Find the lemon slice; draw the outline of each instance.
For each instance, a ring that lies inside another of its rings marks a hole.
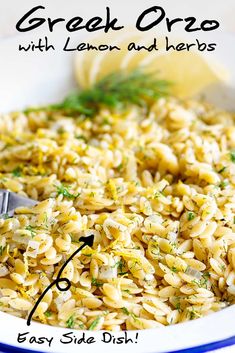
[[[110,45],[119,47],[122,50],[103,51],[99,51],[93,50],[80,52],[76,55],[75,60],[75,73],[76,79],[80,87],[85,88],[91,85],[101,78],[112,72],[120,70],[120,64],[123,58],[127,53],[127,49],[128,43],[137,37],[131,29],[127,30],[120,34],[119,33],[113,32],[104,35],[100,35],[95,37],[91,40],[88,39],[83,41],[88,43],[97,47],[102,44]]]
[[[88,76],[88,82],[90,86],[103,77],[113,72],[121,70],[121,63],[124,57],[128,56],[128,48],[127,50],[128,45],[132,40],[136,40],[138,37],[132,32],[126,33],[122,36],[119,35],[119,38],[115,40],[112,37],[108,43],[106,38],[106,43],[110,45],[111,44],[116,46],[122,49],[118,51],[116,50],[108,52],[102,52],[95,55],[93,62],[90,68],[90,73]]]
[[[120,64],[120,68],[124,70],[130,70],[130,71],[140,66],[143,60],[151,60],[152,57],[155,57],[155,55],[159,55],[159,52],[163,49],[164,45],[164,40],[162,37],[158,38],[151,36],[145,37],[147,36],[140,35],[139,36],[136,41],[134,40],[130,41],[135,43],[135,48],[138,48],[138,45],[141,49],[139,51],[133,50],[128,51],[124,57],[123,55],[122,61]],[[154,42],[155,42],[155,46],[158,50],[150,48],[154,46]],[[152,51],[148,51],[149,48]]]
[[[75,57],[75,77],[80,87],[85,88],[88,86],[88,76],[95,57],[97,55],[97,51],[95,50],[91,50],[89,51],[82,51],[78,53]],[[101,44],[105,43],[108,40],[110,40],[110,36],[108,33],[105,42],[104,40],[104,36],[100,36],[98,35],[92,38],[92,40],[86,39],[83,41],[86,43],[92,44],[97,47]],[[112,34],[112,38],[114,36],[113,32]]]
[[[144,36],[129,29],[121,35],[115,33],[103,35],[94,39],[92,43],[97,46],[101,44],[115,45],[121,48],[121,50],[106,51],[100,52],[94,51],[90,51],[77,54],[75,68],[77,81],[80,86],[84,88],[90,86],[112,72],[123,70],[130,71],[139,67],[156,74],[161,78],[173,82],[171,93],[181,98],[186,98],[195,95],[204,90],[208,87],[224,81],[228,80],[228,74],[224,68],[209,57],[203,55],[196,51],[173,51],[165,52],[164,47],[165,39],[162,37],[156,37],[158,50],[154,50],[150,51],[142,49],[139,51],[134,50],[128,51],[128,44],[132,42],[147,48],[153,44],[154,36]],[[175,39],[174,42],[180,42]]]
[[[122,49],[121,50],[105,51],[97,52],[95,49],[94,51],[80,52],[76,55],[75,62],[75,76],[80,87],[85,88],[92,85],[98,80],[112,72],[118,71],[123,69],[129,71],[139,66],[139,63],[147,57],[153,56],[155,51],[149,52],[143,49],[140,51],[132,50],[128,51],[128,45],[133,42],[137,45],[148,47],[152,44],[153,40],[152,36],[143,36],[131,29],[127,29],[121,35],[116,33],[106,34],[101,36],[97,36],[91,41],[88,40],[89,43],[97,47],[101,44],[114,45]],[[163,39],[157,41],[158,47],[160,49],[163,45]],[[161,41],[161,47],[159,44]]]
[[[206,89],[206,88],[222,81],[227,81],[229,76],[227,71],[220,65],[211,58],[207,58],[196,52],[181,52],[173,51],[145,58],[139,65],[149,71],[158,73],[159,78],[170,80],[173,84],[171,90],[172,94],[180,98],[185,98],[193,96]]]

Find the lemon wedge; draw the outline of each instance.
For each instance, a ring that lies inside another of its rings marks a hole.
[[[154,50],[150,51],[146,50],[151,46],[153,46],[154,40],[153,36],[147,36],[143,37],[143,35],[139,35],[136,40],[131,40],[132,44],[134,41],[136,49],[138,46],[143,49],[139,51],[133,50],[127,51],[126,55],[124,55],[120,64],[120,68],[123,70],[132,70],[135,68],[142,66],[142,62],[145,60],[150,60],[154,57],[159,55],[158,53],[163,50],[164,44],[164,38],[160,37],[161,38],[156,38],[156,43],[155,43],[158,50]],[[142,48],[147,48],[145,49]]]
[[[137,45],[143,46],[147,48],[153,43],[154,37],[139,35],[130,30],[121,35],[113,34],[97,37],[92,42],[96,46],[103,43],[110,45],[115,45],[121,48],[121,50],[105,51],[104,52],[90,51],[76,54],[75,67],[76,78],[80,87],[85,88],[90,86],[112,72],[123,70],[130,71],[136,68],[142,68],[153,73],[157,73],[160,79],[164,79],[173,82],[171,93],[180,98],[184,98],[191,97],[218,83],[227,81],[229,76],[226,70],[209,56],[203,55],[196,51],[164,51],[165,38],[161,37],[157,38],[157,50],[150,51],[143,49],[139,51],[133,50],[129,51],[127,48],[129,43],[133,42]]]
[[[120,50],[104,51],[99,51],[93,50],[80,52],[76,55],[75,60],[75,76],[78,83],[80,87],[85,88],[89,87],[101,78],[107,75],[112,72],[118,71],[121,69],[120,64],[122,60],[128,53],[127,47],[129,42],[136,39],[136,36],[132,30],[124,32],[120,35],[119,33],[112,33],[94,37],[92,40],[87,40],[88,43],[97,47],[101,44],[111,45],[120,48]]]
[[[224,82],[228,80],[228,72],[219,64],[210,58],[203,56],[196,52],[181,52],[173,51],[145,58],[139,65],[151,72],[157,72],[159,78],[165,79],[171,81],[173,84],[171,90],[172,94],[180,98],[184,98],[191,97],[203,91],[208,87],[223,81]]]
[[[102,52],[96,55],[90,68],[90,72],[88,76],[88,84],[91,85],[105,76],[113,72],[121,70],[121,64],[123,59],[127,56],[128,52],[127,48],[130,41],[138,38],[132,33],[130,33],[123,36],[119,36],[116,40],[112,39],[109,43],[105,42],[110,45],[114,45],[122,49],[118,51]]]

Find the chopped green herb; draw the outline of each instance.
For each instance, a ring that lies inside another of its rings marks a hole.
[[[195,214],[192,212],[188,212],[188,220],[190,221],[194,219],[195,218]]]
[[[129,315],[130,315],[130,313],[126,307],[123,307],[122,310],[124,314]]]
[[[120,164],[115,168],[120,172],[123,168],[123,164],[122,163]]]
[[[0,246],[0,256],[2,256],[6,248],[6,246]]]
[[[189,311],[189,316],[190,320],[192,320],[196,318],[196,312],[192,310]]]
[[[70,186],[67,186],[67,187],[62,184],[60,186],[56,186],[57,190],[57,194],[58,196],[61,195],[70,199],[74,199],[77,198],[80,194],[81,193],[75,194],[77,195],[72,194],[69,192]]]
[[[115,263],[113,267],[117,267],[118,271],[119,276],[120,275],[123,275],[128,273],[128,271],[124,271],[125,263],[122,258],[121,260]]]
[[[45,226],[45,228],[48,228],[48,216],[46,212],[44,212],[44,215],[43,222]]]
[[[7,213],[6,213],[2,215],[1,218],[6,220],[7,219],[11,218],[9,214]]]
[[[181,306],[180,302],[177,302],[175,308],[177,309],[175,310],[181,311]]]
[[[74,328],[75,323],[73,315],[71,316],[70,316],[68,320],[67,319],[66,324],[67,328]]]
[[[220,265],[221,270],[224,271],[226,270],[226,266],[224,265]]]
[[[92,278],[91,283],[93,286],[99,287],[103,286],[103,283],[98,281],[96,278]]]
[[[193,280],[192,283],[196,284],[198,287],[207,289],[208,284],[208,280],[210,276],[211,275],[207,272],[205,272],[200,279],[201,280]]]
[[[123,313],[130,316],[135,320],[137,319],[137,316],[133,313],[129,312],[129,311],[126,307],[122,307],[122,309]]]
[[[65,128],[60,127],[57,131],[58,134],[62,134],[66,132],[64,129]]]
[[[16,167],[12,172],[12,175],[16,177],[20,177],[22,172],[22,169],[20,167]]]
[[[36,228],[30,225],[29,225],[24,228],[29,231],[30,231],[32,239],[33,238],[34,238],[37,233],[36,232],[34,229]]]
[[[47,310],[45,313],[46,318],[47,317],[50,317],[52,315],[51,311]]]
[[[89,330],[94,330],[99,323],[101,318],[102,317],[97,317],[91,324],[89,328]]]
[[[82,135],[76,135],[75,137],[76,139],[80,139],[86,141],[86,138]]]
[[[102,122],[102,125],[110,125],[110,122],[108,118],[104,118]]]
[[[219,185],[219,187],[224,188],[229,185],[229,184],[228,180],[226,180],[222,181]]]
[[[209,272],[205,272],[203,275],[204,278],[209,279],[210,277],[210,273]]]
[[[217,172],[221,174],[222,173],[226,170],[227,167],[225,166],[223,167]]]
[[[172,268],[171,266],[171,271],[177,273],[178,271],[178,269],[177,268],[173,266]]]
[[[128,274],[128,271],[125,271],[117,273],[122,276],[123,275]]]
[[[156,191],[153,196],[154,199],[157,199],[163,196],[164,196],[163,192],[159,191]]]
[[[230,158],[233,163],[235,163],[235,150],[233,151],[231,151],[230,154]]]
[[[175,242],[169,241],[169,243],[172,247],[176,249],[177,247],[177,242]]]

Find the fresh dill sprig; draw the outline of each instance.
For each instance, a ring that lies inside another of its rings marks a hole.
[[[31,111],[43,110],[52,111],[62,111],[71,114],[81,114],[90,117],[99,111],[100,107],[119,108],[124,106],[127,104],[132,104],[140,106],[146,106],[152,101],[166,95],[169,90],[170,82],[157,79],[154,74],[145,72],[142,70],[137,69],[129,73],[124,72],[124,71],[112,73],[103,78],[92,87],[82,91],[77,91],[67,96],[61,103],[49,105],[41,108],[30,108],[25,111],[27,113]]]

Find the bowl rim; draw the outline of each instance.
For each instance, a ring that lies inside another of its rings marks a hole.
[[[136,346],[135,352],[142,353],[201,353],[235,345],[235,327],[234,323],[235,311],[235,304],[231,306],[196,320],[189,321],[166,327],[156,329],[152,329],[131,331],[126,331],[126,334],[132,338],[137,332],[141,340],[140,345]],[[101,342],[101,338],[104,333],[109,331],[81,331],[47,325],[32,321],[31,326],[26,326],[26,320],[9,314],[4,312],[0,312],[0,320],[4,322],[4,329],[0,331],[0,351],[6,353],[10,352],[41,353],[51,352],[62,353],[66,352],[66,345],[60,343],[60,339],[62,335],[70,333],[79,338],[84,334],[86,338],[92,335],[96,341],[96,348],[98,352],[109,352],[111,347],[107,344]],[[28,341],[20,346],[17,340],[13,343],[12,336],[16,337],[21,331],[29,333],[29,337],[52,337],[56,339],[52,348],[30,344]],[[125,331],[111,332],[112,337],[121,337]],[[82,352],[90,352],[88,345],[81,344]],[[123,353],[129,352],[129,345],[121,345]],[[76,346],[69,344],[70,352],[76,352]],[[113,346],[113,352],[118,352],[117,347]]]
[[[212,351],[228,347],[234,346],[235,344],[235,336],[232,336],[232,337],[222,340],[198,346],[191,347],[174,351],[169,351],[164,353],[199,353],[212,352]],[[0,342],[0,350],[4,353],[36,353],[34,352],[41,353],[45,353],[42,351],[37,351],[29,349],[21,348],[14,346],[6,344],[4,344]]]

